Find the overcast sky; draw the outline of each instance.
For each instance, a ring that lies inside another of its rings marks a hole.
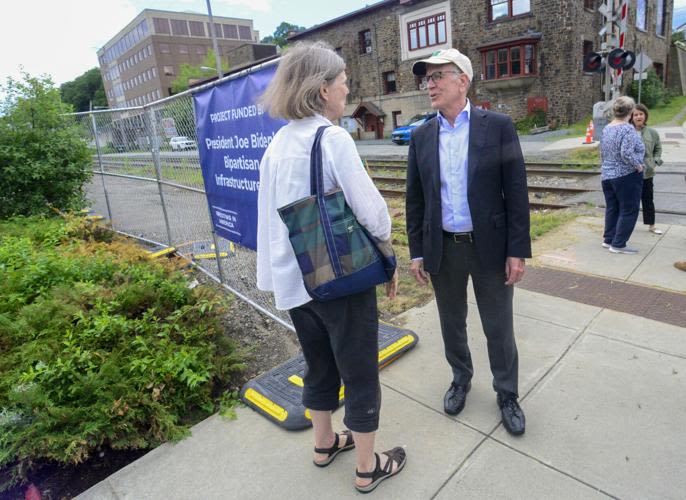
[[[206,0],[20,0],[2,2],[2,16],[5,21],[0,33],[0,45],[2,52],[0,59],[0,83],[5,83],[7,76],[18,77],[20,65],[31,74],[49,74],[57,84],[73,79],[87,70],[98,65],[95,51],[100,47],[145,8],[156,8],[165,10],[206,12]],[[322,1],[304,0],[212,0],[212,8],[215,15],[253,19],[255,27],[262,37],[272,34],[277,25],[284,21],[308,27],[356,10],[378,0],[326,0]],[[686,0],[674,0],[675,9],[686,10]]]
[[[49,74],[57,84],[73,79],[89,69],[98,65],[96,51],[145,8],[206,13],[206,0],[20,0],[3,2],[1,14],[5,21],[0,31],[0,84],[4,84],[7,76],[18,77],[20,65],[31,74]],[[252,19],[261,38],[271,34],[282,21],[308,27],[353,11],[376,2],[376,0],[332,0],[315,3],[311,0],[211,0],[213,15]]]

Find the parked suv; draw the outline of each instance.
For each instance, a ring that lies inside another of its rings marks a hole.
[[[185,136],[178,136],[170,139],[169,143],[173,151],[191,149],[195,149],[196,145],[194,141]]]
[[[436,116],[436,113],[426,113],[428,114],[414,116],[408,121],[406,125],[396,128],[392,133],[392,141],[398,145],[409,144],[411,134],[413,130],[435,116]]]

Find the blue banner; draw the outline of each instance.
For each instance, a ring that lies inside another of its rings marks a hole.
[[[287,121],[272,119],[256,101],[257,97],[262,94],[271,80],[276,69],[275,65],[227,82],[194,95],[197,141],[204,183],[213,225],[218,235],[248,248],[256,249],[257,233],[257,197],[259,185],[259,163],[267,147],[275,134]]]

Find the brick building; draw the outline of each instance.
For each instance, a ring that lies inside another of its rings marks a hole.
[[[212,46],[208,15],[145,9],[97,52],[108,102],[111,108],[142,105],[170,95],[172,81],[178,76],[180,64],[200,65]],[[259,42],[259,33],[253,29],[253,20],[213,16],[220,54],[232,66],[244,64],[266,50],[262,45],[253,50],[250,46]],[[271,52],[275,53],[275,47],[271,46]]]
[[[582,73],[582,59],[586,52],[600,49],[599,31],[603,17],[597,12],[598,0],[385,0],[316,26],[290,37],[289,41],[326,40],[346,59],[350,91],[346,114],[357,119],[366,135],[387,135],[410,117],[431,110],[421,79],[412,76],[412,63],[439,49],[454,47],[468,55],[473,63],[475,75],[470,97],[475,104],[508,114],[517,121],[538,108],[546,110],[549,124],[572,123],[589,114],[594,102],[602,99],[601,76]],[[673,0],[631,0],[625,48],[636,51],[640,47],[653,61],[658,75],[664,76],[668,56]],[[628,86],[633,71],[623,81]]]

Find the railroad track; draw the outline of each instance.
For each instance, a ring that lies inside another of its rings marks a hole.
[[[550,203],[544,202],[530,201],[529,206],[531,210],[543,210],[547,209],[552,210],[556,210],[573,207],[573,205],[558,203]],[[403,190],[386,188],[379,188],[379,192],[385,197],[390,198],[401,198],[405,196],[405,191]]]
[[[555,163],[527,162],[526,167],[527,175],[531,175],[559,177],[588,177],[598,175],[600,173],[595,164],[585,163]],[[406,171],[406,160],[366,160],[365,163],[369,170],[373,172],[381,170],[392,171]],[[590,170],[589,167],[595,167]]]

